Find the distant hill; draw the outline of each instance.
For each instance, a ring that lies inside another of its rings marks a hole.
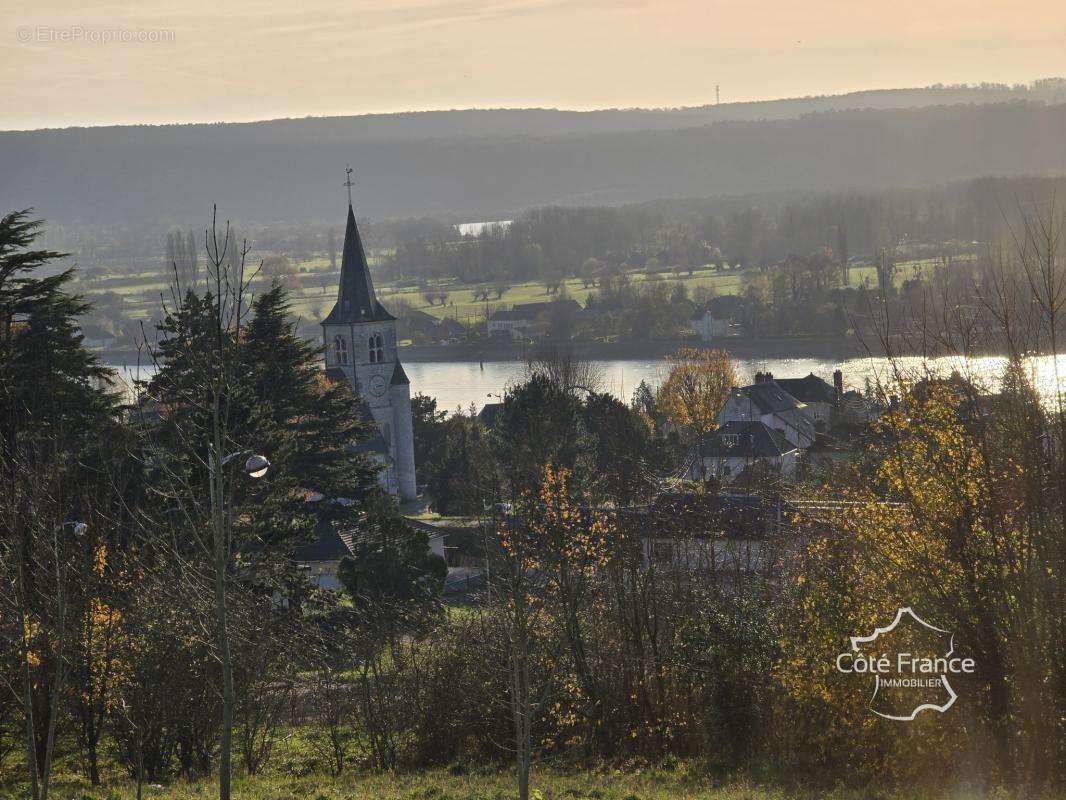
[[[61,224],[155,223],[200,224],[214,201],[226,216],[253,222],[334,220],[343,201],[343,165],[355,165],[359,214],[376,218],[429,214],[458,219],[496,218],[530,206],[550,204],[614,204],[659,198],[779,190],[812,190],[930,184],[983,175],[1052,174],[1066,172],[1066,81],[1047,81],[1027,87],[932,87],[683,109],[576,112],[541,110],[449,111],[209,125],[131,126],[0,133],[0,209],[34,205],[41,216]]]

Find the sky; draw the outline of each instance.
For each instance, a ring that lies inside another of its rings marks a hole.
[[[695,105],[713,102],[716,83],[725,102],[946,83],[1027,82],[1035,78],[1066,75],[1066,4],[1060,0],[803,0],[287,0],[110,0],[0,0],[0,130],[114,124],[245,120],[454,108],[541,107],[577,109]]]

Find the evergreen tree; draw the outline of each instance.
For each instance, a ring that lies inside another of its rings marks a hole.
[[[443,559],[429,551],[427,535],[410,527],[397,512],[393,499],[379,494],[368,503],[368,517],[371,521],[354,541],[354,555],[342,561],[338,574],[355,607],[367,624],[384,635],[395,635],[416,626],[426,613],[438,608],[447,568]]]
[[[328,382],[319,366],[320,351],[297,335],[285,289],[277,284],[253,303],[251,320],[244,331],[222,331],[233,347],[211,348],[217,300],[210,294],[187,292],[180,307],[166,316],[160,328],[160,368],[149,384],[149,394],[167,411],[155,433],[174,462],[169,469],[187,477],[190,488],[206,483],[205,453],[210,411],[204,376],[222,368],[231,376],[226,389],[230,403],[228,451],[252,450],[267,457],[272,465],[263,480],[236,482],[233,503],[244,511],[235,522],[240,550],[279,549],[310,537],[316,524],[325,518],[344,528],[356,528],[363,520],[359,502],[376,489],[375,470],[353,445],[370,434],[348,385]],[[219,352],[232,352],[231,363],[217,363]]]
[[[443,441],[435,461],[424,467],[428,492],[432,498],[432,509],[446,515],[479,514],[498,493],[497,466],[492,454],[489,437],[475,419],[461,414],[455,414],[442,423]]]
[[[47,250],[29,250],[40,231],[42,222],[31,219],[29,209],[7,214],[0,221],[0,410],[3,426],[5,455],[12,457],[27,444],[49,442],[51,448],[78,449],[80,440],[98,427],[98,423],[114,412],[114,399],[95,385],[110,373],[83,345],[76,318],[89,310],[89,304],[65,290],[74,273],[70,268],[45,277],[34,273],[65,255]]]
[[[32,798],[47,798],[62,708],[58,701],[66,693],[71,649],[75,649],[82,632],[75,623],[84,584],[85,555],[104,540],[85,541],[86,526],[70,520],[89,521],[89,531],[100,520],[113,521],[115,508],[101,511],[108,498],[116,497],[111,480],[114,452],[121,452],[115,397],[93,385],[109,373],[84,347],[75,317],[88,311],[88,305],[64,289],[72,277],[72,269],[44,276],[35,273],[63,256],[58,252],[31,249],[42,225],[26,210],[9,213],[0,220],[0,521],[0,584],[14,590],[0,594],[0,631],[4,652],[18,655],[0,662],[0,670],[17,665],[20,681],[5,672],[0,681],[17,688]]]
[[[588,451],[581,404],[570,392],[562,388],[543,373],[537,372],[525,383],[507,392],[496,423],[497,450],[503,471],[509,481],[512,495],[516,498],[525,493],[539,491],[545,467],[565,467],[578,477],[588,476],[588,469],[574,467],[588,462]]]
[[[601,496],[623,506],[644,499],[658,486],[654,476],[664,467],[666,457],[661,442],[656,439],[651,421],[610,394],[590,394],[585,403],[585,422],[594,445],[592,452],[594,460],[594,486]]]
[[[412,398],[412,419],[415,460],[421,472],[434,469],[442,454],[447,434],[445,420],[447,413],[437,410],[437,402],[435,398],[419,393]]]
[[[306,489],[332,499],[360,500],[367,497],[376,487],[376,469],[353,448],[355,443],[370,437],[370,424],[360,414],[358,401],[347,382],[327,382],[320,367],[322,348],[313,346],[298,335],[286,289],[277,283],[255,301],[244,347],[247,369],[243,377],[246,387],[248,440],[272,460],[271,489],[262,498],[259,513],[279,534],[288,519],[291,536],[309,535],[316,521],[329,518],[343,527],[354,527],[366,518],[360,506],[341,503],[322,503],[310,514],[300,492]]]

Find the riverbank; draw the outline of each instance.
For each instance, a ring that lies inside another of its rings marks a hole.
[[[851,337],[773,337],[763,338],[731,337],[707,342],[695,342],[689,339],[605,342],[568,342],[567,347],[578,358],[597,361],[662,359],[682,347],[722,348],[738,359],[806,358],[843,360],[870,355],[860,342]],[[525,361],[538,346],[510,342],[488,341],[455,344],[415,345],[401,348],[401,360],[412,363],[437,362]]]
[[[662,359],[682,347],[723,348],[736,359],[753,360],[784,358],[800,358],[842,360],[881,354],[869,352],[855,337],[817,337],[793,336],[760,338],[732,337],[705,342],[682,339],[607,342],[585,341],[566,342],[566,347],[578,358],[597,361]],[[400,358],[404,363],[509,362],[524,362],[539,346],[498,340],[484,340],[446,344],[412,345],[401,347]],[[137,363],[138,353],[130,350],[108,350],[97,353],[106,364],[131,366]],[[146,359],[143,353],[139,355],[142,363]]]

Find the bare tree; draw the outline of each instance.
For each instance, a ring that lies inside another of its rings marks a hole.
[[[266,471],[266,461],[233,439],[234,394],[243,365],[243,330],[249,314],[249,286],[259,270],[246,275],[246,264],[250,248],[245,240],[239,247],[228,222],[220,232],[215,208],[205,238],[208,289],[211,294],[209,349],[196,355],[190,383],[179,401],[206,419],[206,429],[194,422],[176,424],[178,444],[186,450],[180,456],[190,460],[207,479],[208,503],[205,508],[201,500],[202,488],[184,467],[164,461],[157,465],[166,478],[164,492],[175,505],[176,516],[184,520],[183,528],[209,566],[214,608],[215,643],[221,668],[222,723],[219,756],[219,800],[230,800],[233,727],[236,703],[229,612],[229,586],[234,550],[234,492],[238,465],[245,466],[248,473],[256,477]],[[159,352],[149,349],[157,370],[162,362]],[[177,288],[173,294],[176,303],[182,301]]]
[[[555,343],[548,343],[531,352],[527,358],[527,374],[530,376],[538,374],[545,376],[557,387],[568,392],[583,391],[587,393],[595,393],[601,391],[604,381],[604,370],[601,364],[577,356],[571,347]]]

